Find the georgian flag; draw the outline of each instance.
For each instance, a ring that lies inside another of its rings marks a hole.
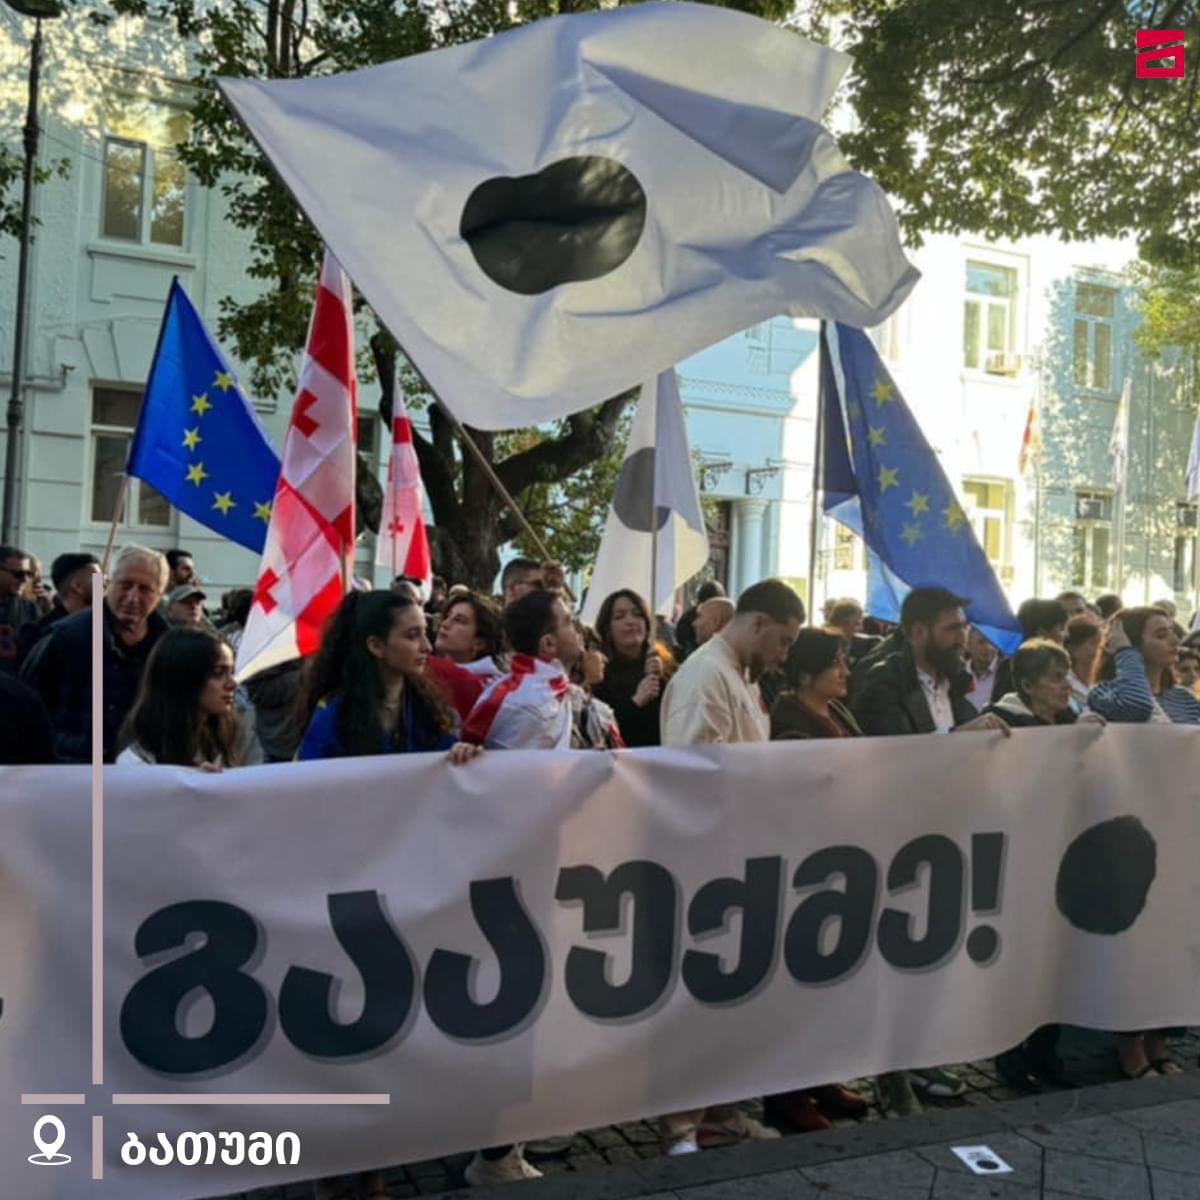
[[[591,407],[742,329],[779,315],[833,318],[862,328],[877,325],[901,303],[918,277],[901,250],[896,220],[881,188],[848,166],[820,119],[850,59],[759,18],[707,4],[642,3],[537,20],[490,38],[344,74],[298,80],[220,79],[218,86],[299,204],[411,360],[462,422],[486,430],[534,426]]]
[[[390,569],[393,577],[400,574],[421,582],[424,596],[428,596],[432,580],[432,562],[423,515],[420,471],[413,440],[413,431],[400,382],[397,377],[394,390],[391,452],[375,562]]]
[[[583,621],[593,624],[606,595],[625,587],[647,597],[653,611],[668,615],[676,590],[701,570],[708,559],[709,549],[675,372],[671,369],[643,386],[582,614]],[[655,586],[651,589],[651,573],[655,574]]]
[[[240,680],[275,664],[315,652],[324,623],[341,602],[353,560],[355,528],[355,491],[356,389],[351,282],[329,250],[325,250],[296,397],[282,455],[282,464],[252,607],[237,653],[237,675]]]

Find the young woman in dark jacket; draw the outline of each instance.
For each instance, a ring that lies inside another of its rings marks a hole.
[[[620,589],[606,598],[598,612],[595,629],[608,662],[603,679],[592,688],[593,695],[612,709],[623,740],[629,748],[660,745],[659,722],[662,692],[673,664],[667,651],[653,643],[649,607],[643,598],[630,589]]]

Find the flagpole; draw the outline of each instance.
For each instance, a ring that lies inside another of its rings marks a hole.
[[[817,560],[820,522],[819,493],[823,455],[824,413],[824,401],[818,384],[816,403],[810,529],[809,596],[809,620],[815,622],[816,605],[815,600],[817,573]],[[820,355],[829,353],[825,338],[826,324],[823,320],[820,326]]]
[[[130,476],[125,472],[115,506],[102,558],[101,573],[106,575],[115,541],[118,527],[123,517],[130,484]]]
[[[1118,415],[1123,422],[1123,427],[1120,431],[1122,446],[1121,476],[1119,482],[1116,530],[1117,536],[1116,570],[1115,575],[1116,585],[1115,592],[1123,598],[1125,562],[1126,511],[1128,486],[1132,396],[1131,379],[1127,377]]]

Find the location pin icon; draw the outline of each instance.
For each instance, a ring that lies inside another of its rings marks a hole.
[[[38,1149],[39,1153],[29,1157],[28,1161],[40,1165],[62,1165],[71,1161],[70,1156],[58,1153],[66,1140],[66,1131],[63,1122],[54,1114],[45,1114],[36,1122],[33,1132],[33,1139]],[[44,1130],[48,1128],[53,1129],[52,1137],[45,1136]]]

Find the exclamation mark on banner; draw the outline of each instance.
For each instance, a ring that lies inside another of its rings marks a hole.
[[[999,906],[1001,877],[1006,836],[1001,833],[972,834],[971,855],[971,910],[978,914],[995,913]],[[977,925],[969,934],[966,941],[967,952],[972,961],[982,964],[991,961],[998,952],[1000,939],[996,930],[991,925]]]

